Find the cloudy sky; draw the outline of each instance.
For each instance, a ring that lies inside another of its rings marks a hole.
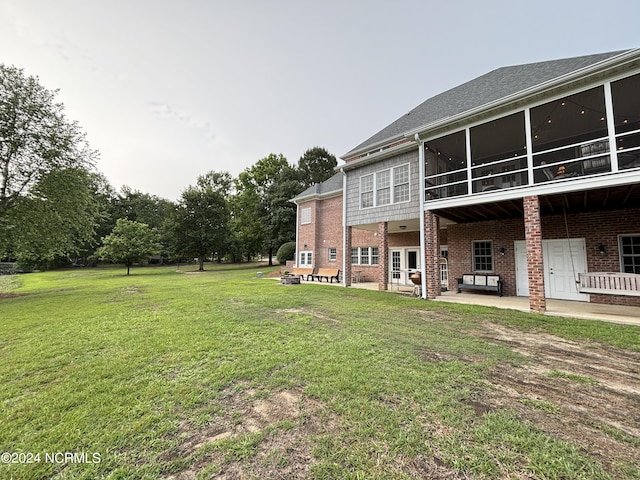
[[[270,153],[281,153],[294,164],[308,148],[320,145],[339,157],[426,99],[498,67],[640,47],[639,0],[539,0],[531,3],[512,0],[105,0],[0,0],[0,62],[23,68],[27,74],[38,76],[45,88],[60,89],[58,100],[65,104],[67,115],[82,126],[92,147],[101,153],[97,167],[118,190],[122,185],[173,200],[200,175],[212,170],[229,172],[234,176]]]

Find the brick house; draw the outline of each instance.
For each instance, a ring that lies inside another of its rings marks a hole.
[[[436,298],[443,288],[457,289],[457,280],[467,274],[490,273],[501,277],[505,295],[529,296],[531,310],[544,312],[547,298],[640,306],[640,69],[640,49],[630,50],[500,68],[427,100],[344,155],[339,173],[327,182],[310,188],[294,199],[298,207],[298,260],[318,266],[331,261],[342,267],[344,285],[349,286],[356,272],[385,289],[391,284],[410,284],[409,276],[418,270],[422,274],[422,298]]]

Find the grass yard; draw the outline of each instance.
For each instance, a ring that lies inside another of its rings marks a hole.
[[[256,266],[240,268],[221,265],[203,273],[165,267],[133,269],[128,278],[122,269],[79,269],[0,278],[0,446],[2,479],[328,479],[640,479],[640,327],[547,317],[487,308],[427,302],[394,294],[319,285],[283,286],[273,279],[258,278]]]

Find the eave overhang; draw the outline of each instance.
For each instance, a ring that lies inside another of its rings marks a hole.
[[[541,98],[548,97],[560,92],[576,88],[582,85],[594,83],[599,79],[611,76],[640,66],[640,48],[625,52],[589,66],[555,78],[532,87],[494,101],[460,113],[405,132],[404,137],[413,139],[416,134],[420,136],[428,136],[432,133],[450,129],[452,126],[471,123],[479,118],[492,115],[499,111],[509,110],[522,105],[530,104]]]

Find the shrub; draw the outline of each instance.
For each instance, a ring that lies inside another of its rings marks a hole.
[[[283,265],[285,264],[287,260],[293,260],[295,257],[295,250],[296,246],[295,242],[288,242],[281,245],[276,254],[276,258],[279,263]]]

